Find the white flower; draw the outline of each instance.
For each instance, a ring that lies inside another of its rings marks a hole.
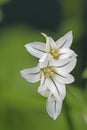
[[[28,44],[25,45],[25,46],[28,51],[29,52],[36,57],[39,58],[39,62],[37,66],[33,68],[29,68],[27,69],[21,70],[21,76],[23,77],[29,82],[36,83],[34,82],[40,81],[40,86],[38,87],[38,91],[42,96],[47,97],[46,109],[50,117],[51,117],[55,120],[59,115],[61,111],[62,105],[62,103],[65,97],[66,93],[66,89],[65,84],[69,84],[73,82],[74,82],[74,78],[70,73],[74,68],[76,64],[76,60],[77,61],[75,52],[70,49],[70,47],[72,43],[72,32],[69,32],[61,38],[55,42],[54,41],[52,38],[43,33],[42,34],[46,39],[46,44],[41,42],[35,42]]]
[[[50,117],[51,117],[55,120],[59,115],[61,111],[62,106],[62,102],[63,102],[59,96],[58,100],[51,92],[47,100],[46,105],[46,109]]]
[[[38,58],[40,58],[40,62],[44,62],[44,61],[47,56],[49,60],[49,56],[50,56],[50,60],[51,64],[53,61],[53,64],[57,65],[61,63],[61,64],[65,63],[62,61],[66,59],[64,58],[68,58],[68,60],[72,58],[70,57],[76,57],[76,56],[75,52],[70,49],[70,47],[72,43],[73,38],[72,33],[72,31],[69,32],[65,35],[59,39],[55,42],[52,38],[47,36],[46,34],[42,33],[41,33],[46,39],[46,44],[41,42],[34,42],[26,44],[25,46],[29,53]]]
[[[74,82],[74,77],[70,74],[69,74],[73,69],[76,63],[76,58],[72,58],[68,63],[64,65],[56,66],[50,63],[49,62],[48,58],[47,57],[43,63],[39,63],[38,66],[34,67],[35,68],[25,69],[21,71],[21,76],[25,78],[28,82],[32,82],[33,83],[38,81],[42,81],[40,82],[40,86],[38,88],[38,92],[43,96],[48,98],[47,101],[46,105],[46,109],[49,115],[54,119],[56,119],[60,113],[61,111],[63,99],[65,98],[66,92],[65,84],[68,84]]]

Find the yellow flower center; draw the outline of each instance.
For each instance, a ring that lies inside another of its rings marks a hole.
[[[54,73],[53,69],[51,67],[47,67],[43,69],[43,71],[46,77],[51,77]]]
[[[59,55],[59,53],[58,49],[55,49],[55,48],[50,51],[50,52],[54,59],[58,59]]]

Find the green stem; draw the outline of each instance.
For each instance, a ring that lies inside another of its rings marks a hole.
[[[65,100],[64,109],[65,107],[65,112],[67,119],[70,130],[74,130],[72,122],[71,117],[69,113],[69,107],[66,101]]]

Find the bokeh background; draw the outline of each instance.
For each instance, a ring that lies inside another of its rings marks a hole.
[[[54,130],[87,130],[87,0],[0,0],[0,130],[49,130],[47,129]],[[42,32],[46,33],[52,37],[56,40],[62,36],[72,29],[74,38],[73,43],[71,48],[78,54],[78,62],[76,67],[72,73],[75,77],[75,81],[72,85],[67,85],[67,94],[63,104],[62,111],[59,117],[56,121],[52,120],[48,115],[45,108],[46,99],[37,93],[37,88],[40,83],[33,84],[26,82],[20,75],[20,70],[25,68],[32,67],[37,65],[38,60],[29,54],[24,47],[26,43],[34,41],[41,41],[45,42],[45,40],[40,33]]]

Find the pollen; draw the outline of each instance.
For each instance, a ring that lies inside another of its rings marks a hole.
[[[59,55],[59,53],[58,49],[52,49],[50,52],[54,59],[58,59]]]
[[[51,67],[47,67],[43,69],[43,71],[46,77],[51,77],[54,73],[53,69]]]

